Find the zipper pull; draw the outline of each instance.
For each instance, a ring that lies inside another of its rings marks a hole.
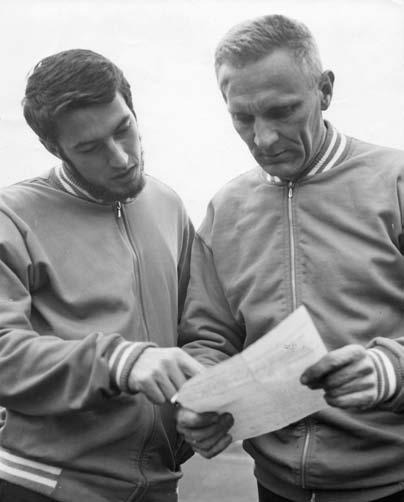
[[[117,218],[120,219],[122,216],[122,206],[120,201],[116,201],[114,204],[114,210],[115,208]]]
[[[290,181],[288,184],[288,197],[290,200],[293,196],[293,190],[294,186],[293,182]]]

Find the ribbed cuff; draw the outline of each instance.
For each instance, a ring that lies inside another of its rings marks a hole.
[[[370,348],[368,352],[374,363],[377,375],[378,385],[378,390],[377,403],[381,403],[387,400],[393,396],[397,388],[397,379],[393,364],[385,353],[378,348]]]
[[[133,366],[146,348],[158,346],[154,343],[150,342],[122,342],[115,348],[110,357],[108,362],[111,378],[114,384],[123,392],[130,393],[131,391],[128,384],[129,382],[129,376]]]

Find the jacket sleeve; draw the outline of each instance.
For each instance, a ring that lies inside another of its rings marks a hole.
[[[396,339],[392,339],[382,336],[377,337],[369,343],[368,348],[372,350],[375,349],[387,356],[393,367],[396,381],[396,389],[392,397],[378,404],[378,408],[380,408],[398,413],[404,413],[404,332],[402,337]],[[399,211],[401,218],[401,231],[398,236],[398,242],[401,253],[404,255],[404,177],[403,160],[402,153],[396,152],[399,153],[398,163],[399,167],[399,174],[396,179],[397,186],[396,186]]]
[[[59,414],[91,408],[118,394],[119,389],[111,375],[108,362],[111,354],[117,346],[125,340],[118,334],[91,333],[81,339],[64,340],[52,335],[40,335],[33,328],[30,320],[32,304],[30,290],[36,267],[41,267],[40,263],[34,264],[31,258],[27,237],[7,216],[0,212],[0,406],[29,415],[38,415]]]
[[[181,239],[179,247],[180,250],[177,268],[178,276],[178,322],[180,322],[183,310],[189,282],[190,274],[190,265],[192,245],[195,233],[194,228],[190,219],[187,215],[184,208],[183,216],[184,220],[182,227],[183,229],[180,239]]]
[[[245,338],[244,325],[234,317],[227,300],[219,277],[217,272],[211,247],[200,232],[196,234],[193,244],[191,262],[191,276],[182,321],[180,325],[179,338],[180,346],[204,365],[213,365],[234,355],[242,350]],[[210,228],[211,213],[208,209],[208,214],[202,226],[204,236],[209,234]]]

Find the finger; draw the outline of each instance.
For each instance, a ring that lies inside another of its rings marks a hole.
[[[183,372],[181,368],[177,359],[165,361],[164,370],[156,375],[157,384],[164,395],[169,402],[171,399],[178,391],[185,382],[187,380],[187,376]],[[184,352],[183,354],[187,356]],[[182,358],[182,352],[181,355]]]
[[[323,380],[323,387],[326,391],[349,385],[348,384],[361,381],[373,376],[375,379],[376,374],[373,362],[367,359],[348,366],[326,376]]]
[[[216,442],[227,433],[234,423],[233,416],[229,414],[225,414],[220,417],[219,422],[213,425],[206,427],[198,429],[182,429],[181,433],[182,433],[187,441],[188,442],[193,445],[197,443],[198,445],[201,444],[211,445]]]
[[[327,397],[327,395],[324,396],[327,402],[331,406],[336,407],[344,409],[351,408],[357,408],[363,410],[370,408],[374,405],[376,401],[376,397],[374,393],[370,392],[357,392],[359,393],[354,393],[336,397]]]
[[[149,381],[139,386],[138,391],[143,393],[152,403],[160,405],[165,403],[166,397],[159,387],[155,381]]]
[[[183,428],[188,429],[197,429],[203,427],[205,427],[218,422],[220,415],[215,412],[210,412],[198,413],[186,408],[181,407],[178,412],[177,417],[177,428],[179,431]]]
[[[203,365],[199,363],[199,362],[184,351],[181,351],[181,355],[178,362],[181,369],[185,376],[191,377],[196,375],[205,369]]]
[[[377,387],[371,382],[365,380],[363,381],[355,381],[350,383],[345,386],[340,387],[329,390],[326,391],[325,396],[335,398],[333,397],[337,397],[367,391],[371,391],[373,390],[377,391]]]
[[[218,438],[222,436],[227,433],[228,428],[223,428],[220,424],[216,424],[205,428],[197,429],[181,428],[179,432],[184,435],[185,439],[192,444],[203,441],[212,437]]]
[[[198,446],[194,447],[194,451],[195,451],[205,458],[211,458],[217,455],[230,445],[232,441],[232,437],[228,434],[218,441],[215,445],[208,449],[199,448]]]
[[[219,430],[221,431],[218,431],[213,435],[209,437],[202,439],[198,440],[194,440],[191,444],[192,446],[202,450],[207,451],[214,447],[222,438],[228,436],[228,435],[227,431]]]
[[[352,381],[347,383],[346,385],[326,390],[325,396],[332,398],[350,394],[353,394],[361,392],[373,393],[376,399],[378,392],[378,384],[377,379],[375,373],[366,377],[358,379]]]
[[[302,375],[300,380],[302,384],[310,386],[320,382],[328,374],[357,361],[366,356],[366,349],[359,345],[348,345],[346,346],[335,350],[327,354],[316,363],[305,370]]]
[[[378,383],[377,376],[375,372],[374,372],[364,376],[359,375],[351,380],[342,385],[328,385],[327,382],[324,386],[324,389],[327,394],[335,396],[363,391],[373,389],[377,392],[377,387]]]
[[[175,394],[176,394],[186,381],[188,379],[186,377],[177,365],[173,365],[173,367],[172,367],[167,375],[171,382],[175,390]],[[170,398],[173,397],[174,393]]]
[[[170,401],[172,397],[173,396],[177,393],[177,389],[176,388],[173,384],[170,378],[166,375],[162,376],[157,379],[156,383],[160,391],[163,395],[164,397],[164,401]]]

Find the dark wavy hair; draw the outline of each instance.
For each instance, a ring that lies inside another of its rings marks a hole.
[[[58,141],[57,119],[65,112],[90,105],[110,103],[118,92],[122,95],[130,110],[134,113],[130,86],[123,73],[115,64],[105,57],[90,50],[80,49],[73,49],[57,53],[43,59],[35,66],[28,79],[24,98],[22,102],[24,115],[26,121],[49,151],[58,154]]]

